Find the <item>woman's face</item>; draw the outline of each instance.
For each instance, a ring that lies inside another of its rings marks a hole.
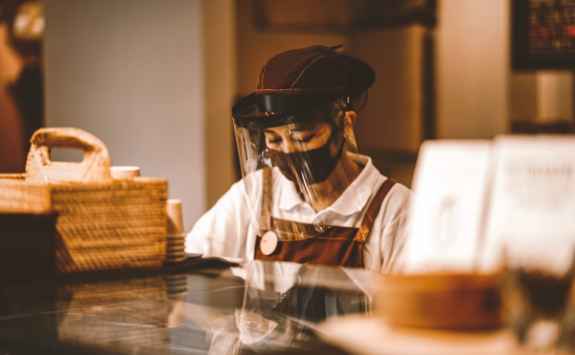
[[[326,144],[332,132],[332,126],[323,122],[302,122],[278,127],[268,128],[264,130],[266,145],[269,149],[280,151],[284,153],[291,153],[301,151],[306,151],[322,147]]]

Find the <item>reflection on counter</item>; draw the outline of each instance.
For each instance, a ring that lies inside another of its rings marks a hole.
[[[58,341],[72,346],[87,347],[105,352],[110,350],[129,353],[135,348],[153,349],[155,354],[169,354],[169,339],[168,320],[170,313],[170,303],[168,299],[168,288],[165,281],[160,277],[152,278],[65,286],[58,289],[58,308],[63,310],[56,317],[58,324]]]
[[[224,264],[192,264],[178,273],[162,272],[155,275],[127,275],[95,279],[85,276],[45,283],[5,285],[0,288],[0,351],[18,354],[175,354],[195,353],[208,354],[283,354],[300,353],[344,354],[339,348],[354,354],[523,354],[535,352],[570,354],[575,352],[575,297],[570,291],[571,281],[555,282],[548,278],[508,272],[493,280],[472,279],[468,276],[386,276],[359,269],[320,267],[289,263],[252,261],[241,267],[228,267]]]
[[[0,350],[19,353],[79,353],[158,354],[194,351],[212,354],[230,354],[234,351],[249,352],[261,352],[302,351],[323,349],[329,353],[339,354],[337,350],[317,339],[318,324],[328,319],[349,314],[364,314],[370,311],[371,297],[363,291],[372,292],[376,275],[362,270],[311,267],[290,263],[272,263],[254,262],[243,268],[208,269],[198,273],[176,274],[105,281],[88,281],[77,283],[80,278],[66,282],[5,286],[0,291]],[[245,280],[232,274],[245,272]]]

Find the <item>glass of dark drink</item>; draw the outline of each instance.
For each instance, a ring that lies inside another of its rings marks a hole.
[[[510,324],[521,347],[530,352],[543,353],[556,353],[575,354],[575,295],[572,291],[572,285],[575,278],[575,261],[571,268],[564,275],[558,275],[544,269],[544,267],[536,268],[520,267],[510,272],[510,286],[507,295]]]

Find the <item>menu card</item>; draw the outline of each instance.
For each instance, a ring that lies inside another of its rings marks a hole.
[[[490,141],[480,140],[446,140],[444,141],[426,141],[421,147],[413,182],[413,187],[415,194],[412,207],[410,234],[405,247],[402,268],[403,273],[426,273],[438,271],[463,272],[471,272],[478,267],[477,258],[480,231],[483,224],[485,191],[489,164]]]
[[[486,230],[482,268],[486,271],[493,271],[505,264],[511,267],[521,267],[529,269],[535,269],[560,275],[565,273],[571,265],[575,249],[575,137],[555,136],[501,136],[494,141],[494,174],[492,183],[488,223]]]

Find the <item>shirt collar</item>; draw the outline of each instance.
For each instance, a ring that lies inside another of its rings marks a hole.
[[[371,158],[367,156],[351,153],[347,153],[351,159],[360,165],[364,166],[360,174],[335,202],[325,210],[333,211],[338,214],[346,216],[361,211],[365,206],[372,193],[380,175],[378,170],[374,167]],[[281,180],[279,195],[279,208],[283,210],[290,210],[299,205],[303,206],[308,204],[301,200],[292,182],[285,178]]]
[[[279,208],[283,210],[290,210],[299,205],[305,205],[306,203],[302,201],[297,192],[294,183],[289,180],[283,176],[280,172],[281,179],[279,194],[274,194],[279,196]]]

